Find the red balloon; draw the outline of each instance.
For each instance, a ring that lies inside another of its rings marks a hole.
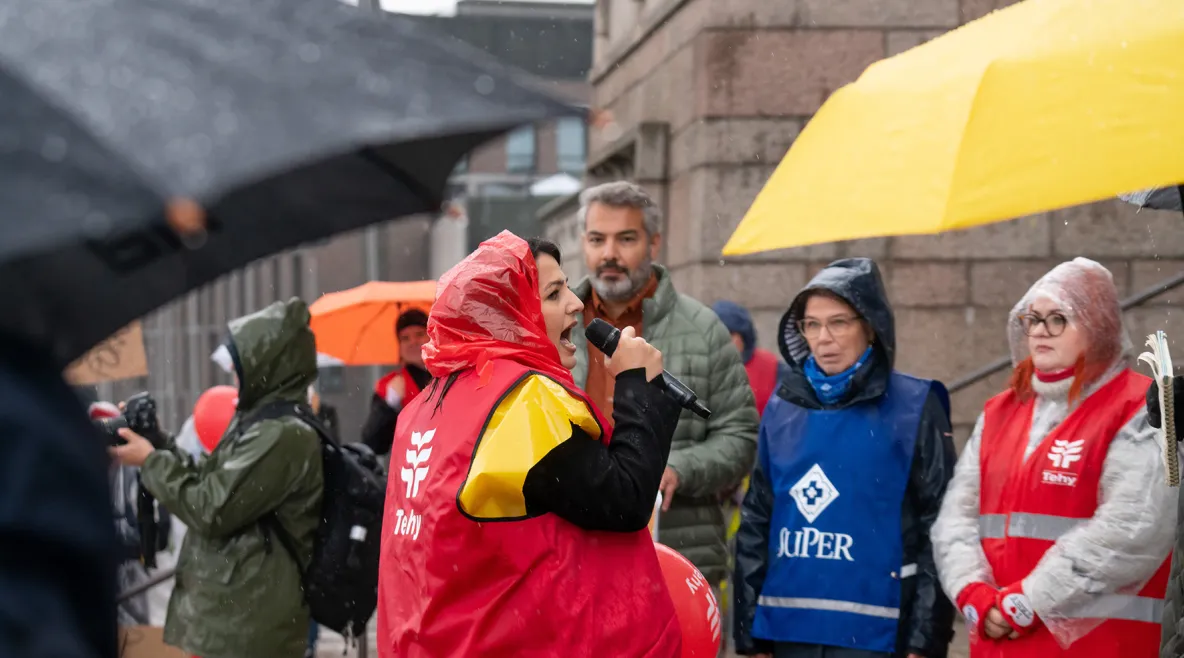
[[[207,451],[212,452],[224,434],[236,411],[238,399],[238,391],[235,387],[224,385],[219,385],[206,390],[199,398],[195,404],[193,413],[194,419],[194,428],[200,441]]]
[[[676,613],[682,632],[682,658],[716,658],[722,639],[722,626],[720,608],[709,584],[699,570],[681,554],[662,544],[655,542],[658,558]]]

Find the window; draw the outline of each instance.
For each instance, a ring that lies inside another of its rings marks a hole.
[[[506,141],[507,173],[521,173],[534,171],[536,158],[535,147],[535,129],[532,124],[515,129],[507,135]]]
[[[560,172],[571,174],[578,174],[583,172],[586,159],[586,124],[581,118],[560,118],[556,124],[556,137],[557,167]]]

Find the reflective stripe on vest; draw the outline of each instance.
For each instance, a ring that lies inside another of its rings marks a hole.
[[[981,539],[999,539],[1010,537],[1054,541],[1080,523],[1083,519],[1030,513],[1012,513],[1009,520],[1008,515],[998,514],[987,514],[979,516],[979,531]]]
[[[1054,542],[1083,521],[1083,519],[1030,513],[1013,513],[1009,515],[999,514],[985,514],[979,516],[979,531],[981,539],[1025,538]],[[1062,611],[1061,616],[1078,619],[1109,619],[1157,623],[1161,622],[1164,603],[1161,599],[1129,595],[1110,594],[1093,597],[1089,602],[1069,611]]]
[[[791,597],[759,596],[758,601],[759,605],[780,608],[790,608],[845,612],[869,616],[893,619],[899,619],[899,609],[853,602],[826,599]],[[915,576],[917,572],[917,563],[912,563],[902,566],[898,577],[903,580]]]
[[[898,619],[900,614],[899,608],[893,608],[853,602],[826,599],[766,596],[761,595],[758,600],[759,605],[772,608],[786,608],[812,610],[842,612],[874,617],[890,619]]]

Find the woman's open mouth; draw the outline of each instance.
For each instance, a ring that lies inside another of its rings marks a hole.
[[[562,348],[566,349],[572,353],[575,353],[576,347],[571,340],[571,333],[575,326],[574,323],[563,330],[560,337],[559,343]]]

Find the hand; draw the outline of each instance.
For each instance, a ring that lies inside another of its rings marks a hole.
[[[926,658],[926,657],[916,653],[909,653],[906,658]]]
[[[754,654],[752,658],[772,658],[772,654],[770,653],[761,653],[757,654]]]
[[[988,610],[984,624],[984,629],[987,636],[992,639],[999,639],[1009,635],[1013,639],[1019,636],[1013,630],[1002,613],[996,607],[992,607]]]
[[[617,347],[612,357],[605,357],[605,367],[614,378],[623,372],[639,368],[645,368],[647,381],[651,381],[662,373],[664,367],[661,352],[641,338],[636,336],[636,330],[631,327],[627,327],[621,331]]]
[[[401,376],[395,376],[388,384],[385,394],[385,400],[388,405],[394,409],[398,409],[403,399],[406,392],[406,386],[405,382]]]
[[[141,467],[148,457],[155,449],[147,439],[127,428],[119,429],[119,436],[125,440],[126,444],[109,448],[109,454],[125,466]]]
[[[1148,415],[1148,421],[1151,427],[1158,429],[1161,427],[1161,422],[1162,414],[1159,401],[1159,387],[1157,382],[1153,380],[1151,385],[1146,394],[1146,399]],[[1184,400],[1184,377],[1177,376],[1172,378],[1174,398],[1176,402],[1176,408],[1179,409],[1180,400]]]
[[[660,488],[663,497],[662,510],[664,512],[669,510],[674,494],[680,484],[678,472],[667,466],[660,481]]]

